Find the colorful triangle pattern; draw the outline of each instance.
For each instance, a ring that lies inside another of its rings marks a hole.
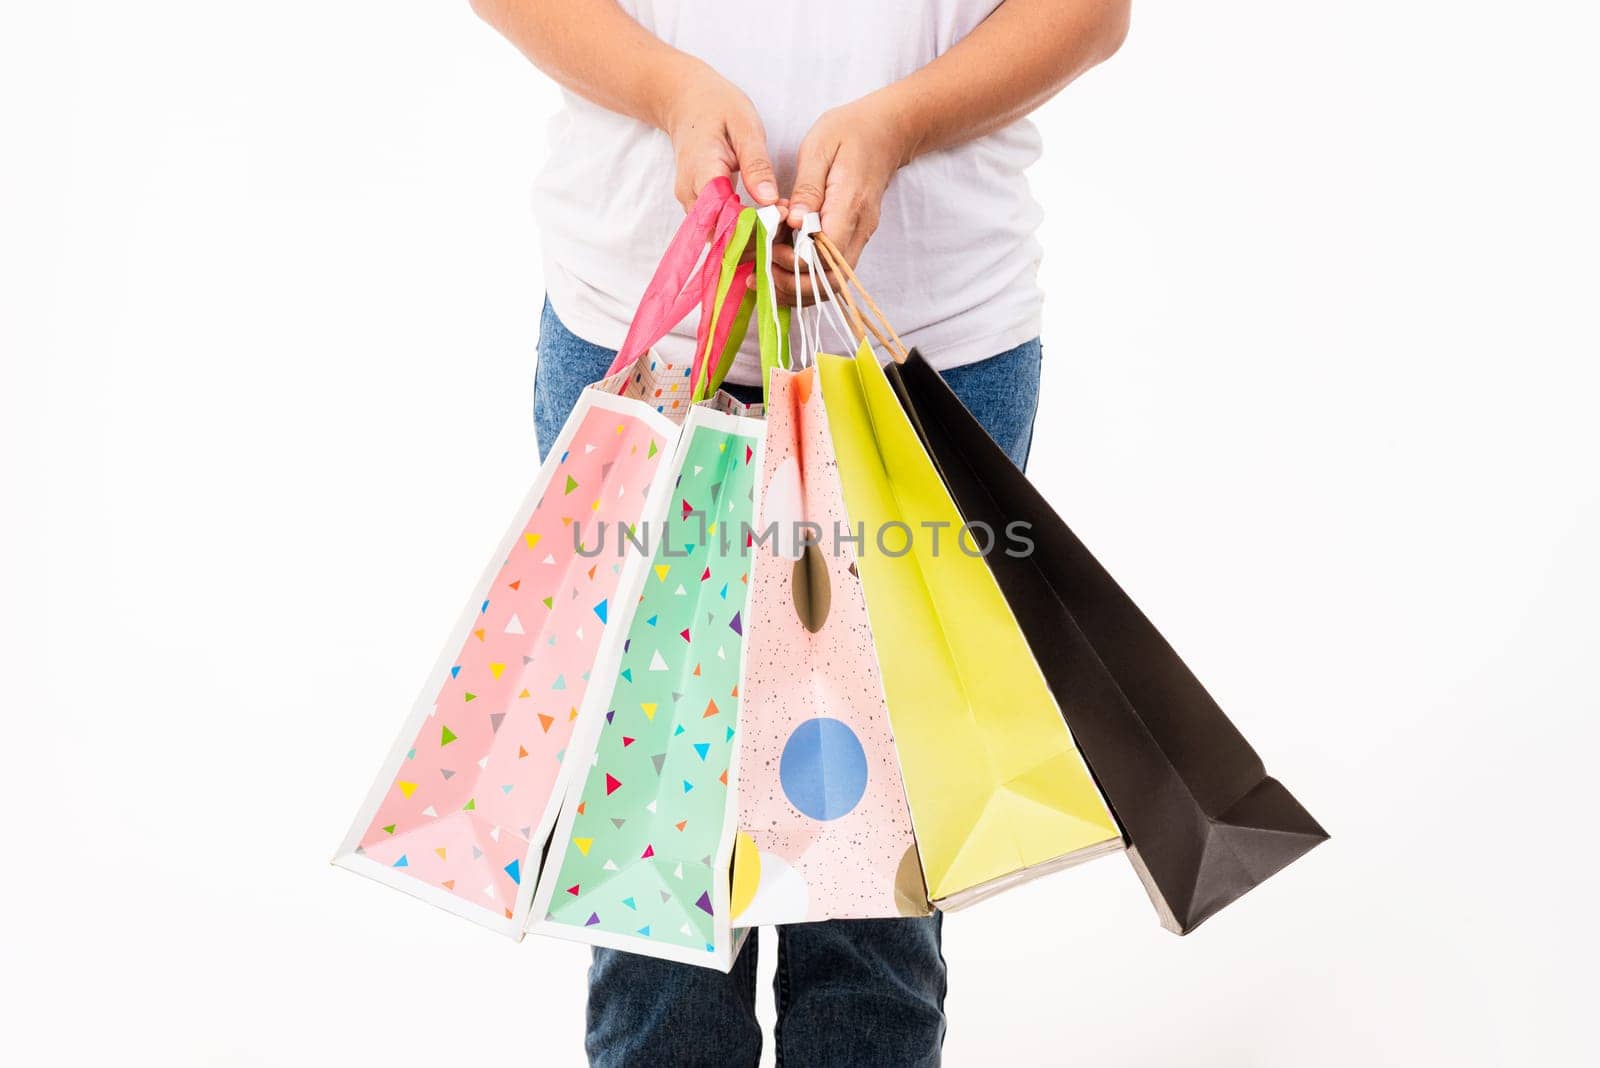
[[[448,891],[497,917],[511,915],[532,852],[528,836],[553,817],[552,793],[600,641],[615,614],[609,609],[621,571],[576,555],[574,533],[638,523],[649,488],[667,473],[665,441],[645,420],[584,404],[572,417],[570,447],[545,461],[545,488],[483,595],[471,602],[477,614],[432,702],[434,714],[426,718],[360,841],[359,850],[390,870]]]
[[[551,858],[561,858],[554,885],[581,888],[575,895],[554,895],[549,918],[554,923],[671,944],[702,953],[714,943],[719,907],[715,899],[712,862],[721,845],[728,799],[726,780],[738,707],[737,690],[743,642],[739,617],[745,606],[747,561],[739,544],[723,548],[714,534],[701,539],[703,516],[736,530],[753,520],[756,438],[700,426],[682,443],[679,479],[639,605],[633,614],[609,707],[615,714],[602,726],[568,841],[552,846]]]

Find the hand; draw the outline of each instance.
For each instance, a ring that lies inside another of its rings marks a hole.
[[[763,126],[751,102],[742,91],[706,65],[695,60],[686,76],[672,78],[676,90],[665,101],[658,125],[667,133],[674,147],[676,162],[675,196],[686,209],[693,204],[701,189],[714,178],[740,175],[747,193],[760,205],[776,203],[778,192]]]
[[[904,125],[892,112],[885,96],[879,92],[829,111],[820,116],[803,140],[798,153],[796,181],[789,198],[789,225],[798,228],[806,211],[820,211],[820,226],[853,268],[877,226],[882,198],[894,174],[912,156],[912,145]],[[774,255],[780,298],[794,303],[794,254],[792,248],[777,248]],[[808,302],[813,299],[803,265],[802,276]],[[830,272],[828,279],[837,288],[840,280]]]

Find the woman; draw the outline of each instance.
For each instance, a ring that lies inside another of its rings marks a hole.
[[[473,0],[476,11],[568,91],[536,198],[542,226],[548,288],[539,343],[534,415],[542,449],[554,440],[583,386],[603,376],[681,212],[711,178],[736,176],[756,204],[786,203],[791,226],[810,210],[864,279],[906,343],[918,347],[1019,466],[1026,462],[1037,403],[1042,295],[1036,283],[1038,209],[1023,173],[1039,154],[1039,136],[1024,116],[1079,75],[1116,52],[1128,28],[1129,0],[926,0],[920,4],[827,0],[772,6],[708,0]],[[778,928],[778,1062],[812,1066],[937,1064],[944,1032],[945,969],[938,913],[926,919],[836,921]],[[587,1047],[592,1065],[755,1065],[762,1040],[754,1014],[755,938],[751,937],[730,974],[597,948],[590,974]],[[742,400],[758,395],[759,367],[753,347],[737,361],[727,381]],[[692,324],[660,345],[667,357],[683,361],[693,346]],[[779,248],[781,296],[793,303],[792,249]]]

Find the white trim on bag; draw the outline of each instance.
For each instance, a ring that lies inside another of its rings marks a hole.
[[[671,443],[681,435],[678,426],[648,403],[585,387],[569,415],[511,523],[476,585],[423,687],[331,863],[366,876],[519,941],[523,936],[535,880],[526,878],[519,885],[511,919],[506,919],[502,910],[478,904],[378,862],[357,851],[362,836],[379,810],[423,725],[434,714],[436,698],[480,614],[480,609],[505,561],[523,533],[586,414],[596,408],[640,419]],[[523,871],[534,872],[564,794],[569,762],[563,759],[551,795],[534,826],[521,866]],[[650,493],[660,490],[666,465],[659,466]]]
[[[717,900],[729,903],[726,913],[713,917],[713,952],[697,950],[662,941],[549,921],[548,917],[560,867],[559,856],[541,871],[525,930],[532,933],[695,965],[729,971],[748,930],[742,927],[735,936],[730,925],[729,867],[737,821],[734,771],[730,770],[722,836],[714,860],[712,888]],[[623,652],[654,554],[646,555],[629,544],[628,559],[618,583],[616,600],[628,607],[628,618],[603,636],[578,721],[564,764],[588,769],[593,763],[603,729],[604,713],[614,693]],[[653,487],[643,515],[651,519],[669,512],[672,492],[688,456],[688,441],[699,427],[753,437],[751,465],[758,465],[764,456],[765,420],[695,405],[686,418],[666,477]],[[564,851],[571,837],[582,789],[582,779],[567,782],[551,841],[551,852]],[[759,514],[761,479],[755,478],[752,517]],[[742,683],[745,642],[740,644],[740,678]],[[738,748],[736,736],[730,761],[736,761]]]
[[[713,881],[713,899],[726,910],[714,927],[714,943],[721,952],[724,939],[729,942],[726,969],[730,971],[750,927],[736,929],[732,928],[731,865],[735,840],[738,832],[737,771],[742,739],[738,733],[744,710],[744,674],[747,661],[748,639],[740,642],[740,662],[738,675],[741,695],[730,758],[721,840],[714,856]],[[728,429],[753,436],[755,441],[750,462],[753,469],[752,484],[751,521],[758,524],[762,503],[762,474],[766,436],[765,419],[758,420],[745,417],[733,417],[737,425]],[[748,617],[754,584],[746,584],[744,611]]]
[[[333,857],[332,864],[391,887],[450,913],[517,941],[524,936],[516,918],[508,919],[503,914],[446,890],[406,874],[404,869],[396,869],[364,854],[349,852]]]

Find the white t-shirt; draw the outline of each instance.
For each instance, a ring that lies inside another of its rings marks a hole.
[[[1036,279],[1040,248],[1033,236],[1043,213],[1030,194],[1023,170],[1038,158],[1041,142],[1026,119],[974,141],[921,157],[897,173],[883,199],[880,222],[856,270],[901,337],[942,370],[1007,351],[1039,334],[1042,297]],[[998,0],[929,0],[878,4],[867,0],[820,0],[770,5],[741,0],[622,0],[622,7],[665,42],[704,60],[748,95],[763,121],[781,192],[789,192],[800,142],[818,115],[913,73],[952,47],[998,6]],[[684,214],[674,197],[674,153],[665,134],[567,93],[565,108],[552,122],[549,160],[535,186],[535,209],[541,223],[548,294],[557,315],[580,338],[616,349],[661,254]],[[660,347],[673,360],[687,360],[693,348],[694,316]],[[729,381],[759,382],[753,328]]]

